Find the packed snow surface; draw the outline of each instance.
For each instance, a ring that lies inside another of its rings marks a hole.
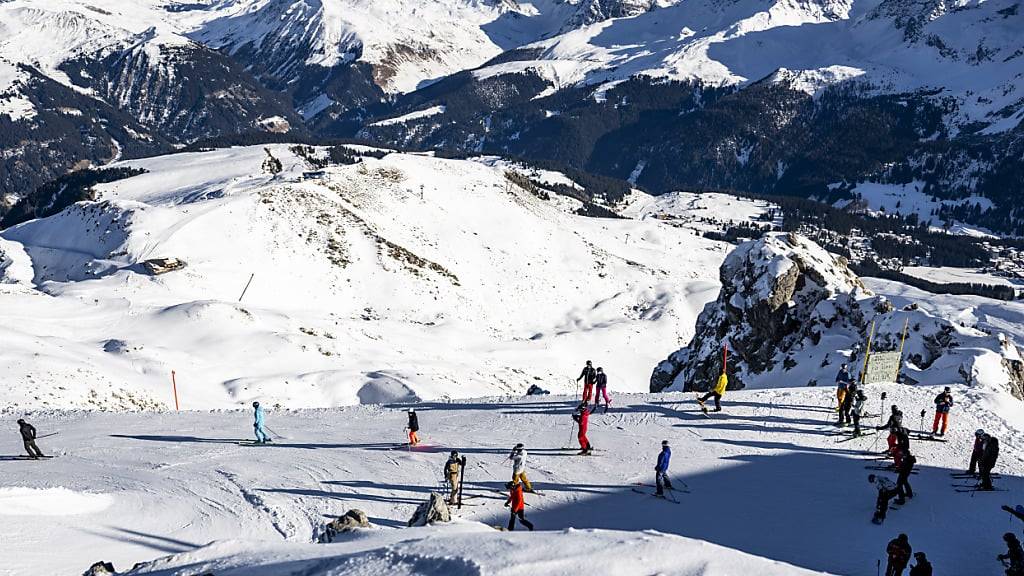
[[[369,574],[416,573],[577,574],[585,564],[593,574],[805,574],[797,568],[763,562],[720,546],[813,571],[856,576],[873,576],[887,541],[902,532],[935,563],[937,574],[1001,575],[1002,533],[1022,527],[998,508],[1003,503],[1018,503],[1024,484],[1021,447],[1024,410],[1015,398],[954,385],[955,405],[947,442],[911,441],[921,472],[911,477],[916,496],[878,527],[870,523],[875,497],[864,466],[874,464],[863,452],[885,448],[885,438],[873,435],[837,443],[833,386],[727,392],[723,412],[704,418],[690,394],[626,395],[613,388],[611,411],[592,415],[589,436],[598,451],[592,457],[577,456],[570,412],[575,399],[557,396],[416,403],[423,444],[411,450],[401,446],[408,405],[396,404],[310,410],[267,409],[266,424],[276,437],[270,446],[239,445],[252,434],[250,410],[143,413],[39,412],[28,417],[41,433],[60,432],[38,441],[49,461],[12,460],[21,449],[16,433],[0,436],[0,489],[36,489],[40,501],[57,489],[110,496],[115,505],[83,515],[77,502],[62,516],[27,515],[0,524],[6,572],[13,575],[76,575],[97,560],[112,561],[120,570],[170,554],[132,574],[280,574],[284,565],[306,574],[341,574],[365,560]],[[467,457],[464,507],[456,513],[461,523],[418,531],[403,528],[418,503],[440,487],[442,465],[453,448]],[[949,472],[966,469],[973,433],[982,427],[1002,440],[996,485],[1010,492],[955,493]],[[510,476],[509,449],[518,441],[527,447],[527,473],[540,495],[526,494],[526,515],[540,531],[501,533],[470,522],[491,526],[507,524],[503,487]],[[919,410],[929,410],[938,388],[872,384],[867,389],[871,414],[898,403],[910,428],[920,429]],[[338,544],[309,545],[322,524],[352,508],[364,510],[374,527]],[[670,469],[679,505],[632,491],[653,483],[653,465],[663,439],[674,449]],[[13,430],[15,415],[0,417],[0,429]],[[710,544],[663,536],[640,529],[698,539]],[[881,423],[872,415],[861,422],[866,428]]]

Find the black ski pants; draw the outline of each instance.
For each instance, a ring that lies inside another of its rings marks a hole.
[[[903,573],[908,563],[902,563],[902,564],[894,562],[892,559],[888,559],[885,575],[888,576],[902,576]]]
[[[911,486],[909,483],[909,473],[905,474],[902,473],[897,476],[897,480],[896,487],[900,502],[906,499],[904,498],[913,498],[913,491]]]
[[[981,481],[980,486],[983,489],[990,489],[993,487],[991,477],[992,466],[988,466],[982,463],[979,468],[980,472]]]
[[[720,402],[722,395],[713,390],[710,391],[702,397],[701,396],[700,402],[702,403],[706,402],[709,398],[714,398],[715,406],[715,411],[720,411],[721,407]]]
[[[898,489],[893,490],[879,490],[876,505],[875,518],[879,520],[885,520],[889,506],[889,501],[900,493]]]
[[[522,525],[527,527],[528,530],[533,531],[535,526],[529,521],[525,517],[525,512],[521,510],[518,512],[511,512],[507,529],[510,531],[514,531],[515,522],[517,517]]]
[[[978,468],[978,465],[983,452],[980,451],[973,451],[971,457],[968,471],[970,474],[974,474]]]
[[[43,457],[44,456],[33,440],[24,440],[24,446],[26,451],[30,457],[35,458]]]
[[[855,436],[859,436],[861,433],[860,424],[859,426],[860,420],[860,415],[856,412],[851,412],[852,420],[854,427],[854,432],[853,432]]]

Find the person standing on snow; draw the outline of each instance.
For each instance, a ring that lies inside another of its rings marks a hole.
[[[655,469],[656,473],[656,495],[661,497],[664,493],[664,489],[672,490],[672,486],[669,480],[667,473],[671,457],[671,452],[668,440],[663,440],[661,452],[658,455]]]
[[[888,450],[891,455],[897,443],[897,437],[896,433],[902,426],[903,413],[898,408],[895,404],[891,406],[891,413],[889,419],[882,425],[876,428],[878,430],[889,429],[889,435],[887,438]]]
[[[596,370],[596,374],[594,400],[594,409],[596,410],[600,403],[602,396],[605,403],[604,412],[607,413],[610,402],[607,392],[607,376],[604,372],[602,367],[598,367]]]
[[[944,436],[947,429],[949,412],[954,403],[950,387],[947,386],[942,393],[938,394],[934,400],[935,410],[932,435]],[[941,421],[941,431],[938,429]]]
[[[910,452],[910,441],[909,434],[906,428],[899,427],[895,433],[896,443],[891,453],[894,463],[894,467],[898,469],[902,466],[902,462],[904,458]]]
[[[861,436],[860,419],[862,417],[867,398],[863,391],[857,388],[854,398],[853,406],[851,412],[852,419],[854,426],[854,436]]]
[[[878,494],[876,502],[876,509],[873,517],[872,522],[876,524],[881,524],[886,517],[889,506],[889,501],[894,497],[898,495],[898,490],[891,480],[885,477],[871,474],[868,477],[869,483],[873,484],[877,490]]]
[[[581,450],[577,455],[590,455],[594,448],[587,438],[587,434],[590,411],[585,401],[581,402],[573,413],[572,417],[578,424],[578,439]]]
[[[899,534],[896,538],[890,541],[887,546],[887,550],[888,559],[885,576],[901,576],[911,558],[912,548],[909,542],[906,534]]]
[[[984,445],[986,433],[983,429],[978,429],[975,433],[975,439],[973,444],[971,457],[967,474],[976,475],[977,465],[981,458],[984,452]]]
[[[578,383],[582,378],[584,387],[583,390],[582,403],[588,403],[590,402],[593,387],[597,379],[597,374],[590,360],[587,360],[585,366],[577,380]]]
[[[24,447],[29,457],[33,459],[37,459],[45,457],[37,446],[35,442],[37,435],[35,427],[28,423],[23,419],[19,419],[17,422],[23,442]]]
[[[999,453],[999,446],[998,439],[993,436],[986,434],[984,449],[978,464],[981,478],[981,483],[979,487],[982,490],[993,490],[991,478],[991,472],[995,466]]]
[[[719,377],[714,388],[713,388],[702,397],[698,397],[697,401],[702,409],[706,414],[707,410],[705,403],[709,398],[714,398],[715,404],[715,412],[721,412],[721,404],[720,402],[728,386],[728,377],[724,371]]]
[[[850,383],[847,388],[840,404],[838,426],[841,427],[848,425],[852,422],[852,416],[851,412],[855,401],[856,395],[858,391],[855,383]]]
[[[271,441],[264,428],[264,412],[259,402],[257,401],[252,403],[254,410],[254,431],[257,444],[264,444]]]
[[[534,525],[525,518],[525,501],[523,493],[523,486],[521,482],[515,481],[510,483],[510,494],[504,505],[512,510],[507,528],[509,532],[514,530],[515,522],[517,517],[522,525],[526,526],[529,531],[534,531]]]
[[[1014,534],[1009,532],[1004,534],[1003,538],[1008,550],[1006,554],[997,555],[997,559],[1008,564],[1005,574],[1008,576],[1024,576],[1024,550],[1022,550],[1021,544]]]
[[[847,394],[849,386],[854,383],[853,379],[849,373],[847,364],[843,363],[836,377],[836,394],[838,402],[837,405],[837,411],[841,412],[843,404]]]
[[[444,469],[444,475],[449,485],[450,491],[450,496],[448,500],[448,504],[452,505],[456,503],[458,493],[460,484],[460,474],[465,465],[466,461],[465,457],[460,457],[458,451],[452,450],[449,458],[445,464]]]
[[[409,445],[414,446],[418,445],[420,441],[418,437],[418,433],[419,427],[417,414],[413,408],[409,408],[408,411],[408,421],[406,429],[408,430]]]
[[[526,492],[533,492],[532,486],[526,474],[526,459],[527,455],[523,443],[519,443],[515,445],[507,459],[512,460],[512,482],[521,481]]]
[[[933,576],[933,571],[932,566],[926,557],[925,553],[921,552],[915,552],[914,556],[916,563],[910,570],[909,576]]]
[[[903,454],[901,463],[897,470],[897,479],[896,486],[898,493],[898,498],[896,502],[899,505],[905,504],[906,498],[913,499],[913,491],[909,481],[909,477],[918,460],[909,451]]]

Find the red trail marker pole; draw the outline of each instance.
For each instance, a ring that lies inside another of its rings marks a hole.
[[[175,403],[175,407],[176,411],[180,410],[179,405],[178,397],[176,387],[176,374],[174,370],[171,371],[172,381],[172,386],[174,397]]]

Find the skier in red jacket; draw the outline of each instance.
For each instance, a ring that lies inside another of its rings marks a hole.
[[[586,402],[581,402],[574,412],[572,417],[579,424],[578,440],[580,444],[581,450],[578,455],[590,455],[594,449],[587,437],[587,433],[590,413]]]
[[[515,521],[517,517],[522,525],[526,526],[528,530],[533,531],[535,526],[525,518],[525,503],[522,484],[518,479],[509,483],[510,490],[510,494],[505,503],[506,508],[511,506],[511,513],[507,529],[510,531],[514,531]]]

